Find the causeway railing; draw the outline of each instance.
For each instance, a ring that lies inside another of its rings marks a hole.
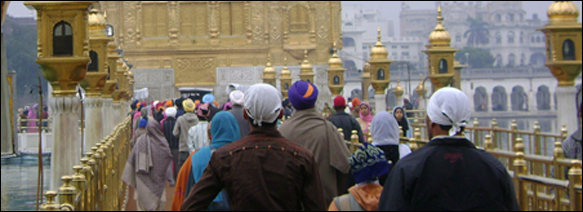
[[[66,175],[61,177],[63,184],[58,191],[49,191],[45,192],[46,202],[39,208],[44,211],[116,211],[125,210],[125,206],[128,200],[129,188],[120,178],[131,150],[130,144],[131,134],[131,117],[127,117],[124,121],[115,127],[112,133],[105,137],[103,141],[96,144],[92,147],[90,152],[86,152],[84,157],[80,160],[81,165],[76,165],[72,167],[72,175]]]
[[[477,148],[485,150],[500,160],[507,169],[513,181],[518,201],[522,210],[529,211],[555,211],[559,210],[582,211],[582,174],[581,161],[564,158],[562,144],[569,134],[564,124],[559,135],[546,133],[541,133],[539,124],[535,122],[534,131],[518,131],[516,121],[512,120],[511,129],[498,128],[496,119],[493,119],[491,127],[480,127],[478,121],[474,118],[473,127],[465,127],[464,136],[473,142]],[[415,117],[426,117],[422,111],[415,111],[423,116],[408,117],[414,120],[411,125],[414,129],[413,138],[404,137],[400,132],[400,143],[408,145],[413,152],[429,142],[426,133],[426,126],[423,118]],[[345,141],[352,153],[361,145],[355,130],[351,132],[351,141]],[[370,134],[368,142],[372,142]],[[342,129],[338,131],[343,134]]]

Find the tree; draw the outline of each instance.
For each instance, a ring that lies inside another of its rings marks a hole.
[[[476,47],[480,44],[488,44],[489,42],[489,30],[487,29],[488,25],[488,23],[483,21],[480,17],[474,19],[468,16],[467,21],[469,24],[469,28],[464,34],[464,38],[468,38],[467,41],[467,45],[469,46]]]
[[[457,52],[456,53],[456,60],[463,64],[467,64],[465,53],[469,53],[469,64],[471,68],[490,68],[492,67],[495,60],[495,59],[490,52],[490,50],[485,49],[481,48],[465,47],[464,48]]]

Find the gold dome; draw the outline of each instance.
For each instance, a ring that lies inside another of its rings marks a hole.
[[[417,89],[415,89],[419,96],[423,96],[425,94],[426,90],[423,82],[423,77],[421,73],[420,75],[420,84],[415,88]]]
[[[88,21],[89,29],[105,29],[106,25],[106,22],[104,17],[102,13],[98,12],[100,11],[94,8],[95,9],[91,9],[88,15]]]
[[[397,87],[395,87],[393,91],[396,96],[398,97],[402,96],[402,95],[404,92],[404,90],[400,84],[400,77],[398,77],[398,82]]]
[[[342,60],[339,58],[337,54],[336,43],[334,43],[333,46],[334,46],[333,48],[334,52],[332,56],[331,57],[328,62],[330,68],[331,67],[337,67],[342,68],[342,64],[343,64]]]
[[[313,68],[311,64],[309,62],[307,58],[308,58],[307,54],[307,50],[304,50],[304,60],[302,61],[300,69],[311,69]]]
[[[547,13],[548,19],[549,17],[550,22],[577,22],[577,18],[579,17],[579,11],[576,5],[571,1],[557,1],[555,2],[549,6]]]
[[[266,73],[274,73],[276,72],[274,68],[272,66],[270,62],[270,57],[268,54],[268,60],[266,66],[263,71],[264,75]]]
[[[372,47],[371,52],[370,54],[371,58],[379,58],[386,59],[388,55],[388,52],[385,47],[381,42],[381,37],[380,26],[377,30],[378,33],[377,38],[377,42],[373,48]]]
[[[443,20],[441,8],[442,7],[438,6],[438,18],[437,16],[438,23],[434,29],[433,32],[430,33],[429,37],[429,41],[431,45],[445,45],[449,46],[451,41],[451,37],[450,35],[445,29],[442,24]]]

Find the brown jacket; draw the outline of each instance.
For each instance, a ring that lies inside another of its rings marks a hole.
[[[223,189],[228,193],[230,209],[234,211],[245,210],[261,211],[266,210],[284,210],[288,211],[309,210],[326,210],[326,205],[323,194],[317,167],[310,151],[305,148],[287,140],[274,127],[254,129],[248,136],[216,150],[212,155],[208,165],[199,181],[194,186],[181,207],[181,211],[206,210],[218,193]]]
[[[350,210],[356,210],[363,209],[367,211],[376,211],[378,207],[379,201],[380,196],[383,189],[382,185],[374,184],[366,184],[358,186],[354,186],[349,189],[349,194],[345,194],[341,196],[347,195],[351,195],[362,208],[350,208]],[[328,211],[341,211],[337,206],[343,204],[338,203],[333,200],[330,204]],[[347,209],[342,208],[346,211]]]
[[[330,122],[324,119],[320,113],[314,108],[309,109],[294,111],[291,118],[287,120],[280,126],[279,130],[284,137],[305,147],[312,152],[318,166],[325,197],[326,203],[330,203],[334,197],[346,192],[346,187],[350,166],[348,159],[351,154],[342,137],[335,126]]]

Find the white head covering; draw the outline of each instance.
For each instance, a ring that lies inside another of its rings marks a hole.
[[[261,127],[261,122],[270,123],[274,122],[277,118],[282,108],[281,101],[281,95],[279,91],[271,85],[261,83],[263,84],[256,84],[252,86],[245,92],[244,97],[244,107],[247,112],[248,116],[254,120],[253,123],[254,124]]]
[[[399,126],[395,118],[388,112],[383,111],[375,115],[371,123],[370,130],[373,140],[372,144],[376,146],[381,145],[395,145],[399,144]]]
[[[449,131],[449,135],[453,136],[461,131],[460,127],[465,127],[471,116],[471,107],[469,99],[463,92],[456,88],[449,87],[445,87],[440,89],[431,96],[427,108],[427,114],[432,122],[445,126],[453,126]]]
[[[175,116],[177,112],[177,111],[176,107],[168,107],[164,112],[167,117],[174,117],[175,119]]]
[[[245,96],[243,92],[238,90],[235,90],[230,93],[229,98],[233,104],[234,105],[244,105],[244,96]]]

